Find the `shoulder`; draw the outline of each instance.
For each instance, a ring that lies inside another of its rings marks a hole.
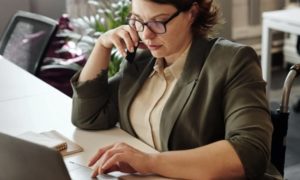
[[[236,68],[244,66],[246,64],[251,64],[253,63],[259,66],[260,66],[260,63],[257,55],[255,51],[252,47],[242,44],[230,41],[223,38],[215,38],[217,39],[213,39],[214,43],[210,50],[209,54],[207,58],[207,63],[211,64],[220,64],[224,67],[234,67]]]
[[[246,45],[241,44],[237,43],[221,38],[216,38],[218,39],[214,39],[214,43],[211,47],[208,55],[206,59],[203,67],[203,71],[211,76],[215,78],[218,77],[223,81],[228,81],[237,77],[246,76],[250,77],[251,75],[252,80],[262,81],[261,72],[260,62],[256,53],[254,49]]]
[[[192,56],[199,57],[204,56],[200,54],[205,54],[206,59],[205,63],[209,62],[214,63],[218,63],[222,62],[224,65],[240,59],[245,59],[245,57],[251,57],[251,59],[257,62],[258,62],[258,58],[254,49],[249,46],[231,41],[223,38],[218,38],[204,39],[200,37],[194,37],[192,47],[190,52]]]
[[[215,42],[211,49],[211,54],[218,55],[224,57],[234,57],[240,54],[250,55],[253,56],[257,56],[255,51],[252,47],[242,44],[234,42],[231,41],[223,38],[217,38],[212,40],[216,41]]]

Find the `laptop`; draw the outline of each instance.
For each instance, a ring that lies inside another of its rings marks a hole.
[[[11,180],[33,180],[37,179],[50,180],[79,180],[100,179],[115,180],[119,178],[113,176],[107,175],[100,175],[96,178],[91,178],[92,169],[75,163],[70,161],[64,161],[60,153],[50,148],[46,147],[23,140],[6,134],[0,133],[0,179]]]

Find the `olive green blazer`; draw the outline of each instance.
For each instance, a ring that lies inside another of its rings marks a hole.
[[[163,151],[196,148],[216,141],[225,139],[229,141],[232,145],[243,163],[247,178],[252,179],[262,178],[269,163],[271,140],[273,127],[270,118],[268,104],[265,93],[265,83],[262,79],[260,65],[256,53],[252,48],[231,42],[220,38],[214,39],[205,39],[197,37],[193,40],[182,75],[176,84],[163,110],[161,119],[160,134]],[[73,124],[82,129],[98,130],[112,128],[119,122],[120,127],[132,135],[136,136],[129,119],[129,108],[139,90],[152,71],[155,60],[147,51],[139,53],[132,64],[124,62],[119,73],[108,81],[107,72],[103,70],[96,79],[82,83],[77,83],[78,73],[72,80],[74,90],[72,120]]]

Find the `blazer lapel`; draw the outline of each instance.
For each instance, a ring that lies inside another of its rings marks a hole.
[[[163,152],[164,151],[168,150],[168,143],[173,127],[190,96],[192,92],[198,81],[198,78],[206,58],[214,41],[213,42],[206,39],[200,38],[195,38],[192,43],[181,77],[176,84],[173,91],[168,100],[162,113],[162,117],[160,127],[160,133]]]
[[[122,81],[120,85],[119,98],[119,107],[121,119],[120,118],[120,123],[121,127],[129,133],[135,136],[136,136],[136,134],[133,129],[129,120],[129,109],[130,105],[132,102],[138,91],[142,86],[145,81],[149,76],[149,75],[153,70],[153,66],[156,60],[152,57],[147,57],[147,58],[142,61],[144,62],[135,62],[135,61],[131,64],[127,64],[127,66],[124,70],[123,80]]]

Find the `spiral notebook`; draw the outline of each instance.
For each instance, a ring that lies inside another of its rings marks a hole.
[[[52,131],[41,132],[43,133],[37,133],[30,131],[24,133],[18,136],[19,138],[38,144],[54,149],[58,151],[64,156],[72,154],[83,151],[82,147],[65,137],[61,134],[58,132],[54,130],[50,130]]]

